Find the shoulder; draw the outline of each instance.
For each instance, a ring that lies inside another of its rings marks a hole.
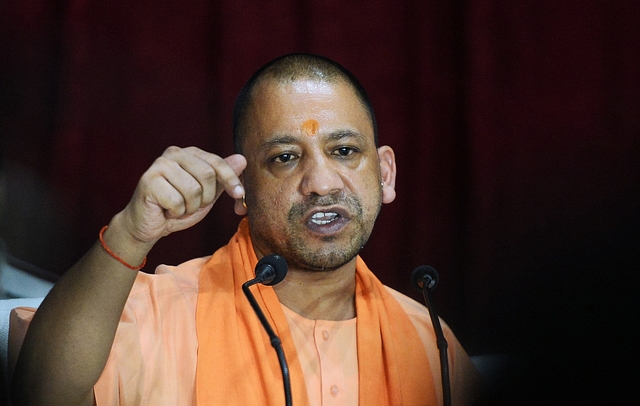
[[[195,310],[198,292],[200,271],[210,257],[204,257],[191,260],[176,266],[159,265],[153,274],[139,272],[134,284],[130,292],[123,316],[130,311],[137,313],[142,312],[146,313],[152,308],[163,307],[167,305],[176,306],[177,303],[183,303],[189,308]]]
[[[413,299],[408,296],[397,291],[390,287],[385,285],[385,288],[391,295],[400,305],[407,315],[413,320],[413,319],[429,321],[429,314],[427,308],[422,304]]]
[[[435,337],[433,331],[433,326],[430,314],[426,306],[407,296],[385,285],[385,287],[391,295],[400,305],[407,315],[418,332],[422,340],[428,347],[435,343]],[[439,319],[441,326],[447,340],[454,342],[458,345],[456,337],[445,321],[440,318]]]
[[[466,352],[449,326],[443,320],[439,318],[442,329],[448,344],[450,375],[454,404],[472,404],[482,391],[484,384],[480,375]],[[399,292],[389,287],[385,286],[388,291],[398,302],[413,323],[424,345],[434,376],[438,375],[440,370],[439,363],[439,353],[433,326],[429,312],[426,306]]]
[[[433,325],[429,311],[425,305],[414,300],[408,296],[397,291],[385,285],[385,287],[391,295],[400,305],[418,331],[423,342],[427,341],[431,341],[430,338],[433,334]],[[443,330],[448,334],[449,327],[441,320]]]
[[[428,310],[425,306],[409,297],[385,285],[386,290],[389,292],[393,299],[395,299],[406,314],[415,328],[428,353],[432,350],[435,343],[433,336],[433,327]]]
[[[150,290],[174,288],[181,291],[197,291],[200,272],[204,264],[211,258],[209,256],[190,260],[176,266],[170,265],[160,265],[155,269],[154,273],[139,272],[131,292],[131,296],[142,294]]]

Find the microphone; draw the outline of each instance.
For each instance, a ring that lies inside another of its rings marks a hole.
[[[427,265],[423,265],[418,267],[412,272],[411,279],[412,286],[417,290],[421,292],[425,285],[430,291],[434,291],[439,281],[439,276],[437,271],[432,267]]]
[[[423,265],[416,268],[411,275],[411,282],[414,288],[423,294],[424,301],[429,311],[437,341],[437,346],[439,351],[443,394],[443,406],[451,406],[451,394],[449,374],[448,356],[447,353],[448,344],[444,336],[441,325],[431,298],[431,293],[437,285],[439,280],[438,272],[432,267],[427,265]]]
[[[268,335],[272,346],[275,350],[277,354],[283,378],[285,401],[285,406],[291,406],[292,404],[289,370],[285,355],[281,345],[281,341],[273,330],[252,293],[248,287],[260,283],[269,286],[275,285],[283,280],[287,274],[288,268],[286,260],[282,257],[275,254],[271,254],[260,259],[255,269],[256,277],[246,282],[242,285],[242,289]]]
[[[256,277],[246,283],[250,285],[250,286],[256,283],[261,283],[268,286],[276,285],[284,279],[288,270],[287,262],[284,258],[276,254],[272,254],[264,257],[258,262],[255,269]]]

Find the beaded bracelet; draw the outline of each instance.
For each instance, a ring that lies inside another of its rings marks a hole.
[[[147,262],[147,258],[145,257],[141,265],[137,266],[133,266],[129,264],[113,252],[105,243],[103,235],[105,231],[108,227],[106,224],[100,231],[99,236],[100,241],[102,246],[108,254],[125,266],[130,269],[137,271],[143,268]]]

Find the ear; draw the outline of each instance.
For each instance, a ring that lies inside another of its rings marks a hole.
[[[243,195],[243,199],[235,199],[234,208],[235,213],[238,215],[243,216],[247,214],[247,207],[246,207],[244,202],[243,201],[244,197]],[[244,178],[242,173],[239,177],[242,183],[243,187],[245,186],[244,183]],[[245,187],[245,191],[246,193],[246,189]]]
[[[378,148],[378,153],[381,172],[381,179],[384,183],[382,186],[382,203],[391,203],[396,197],[395,187],[396,171],[396,166],[395,155],[391,147],[387,146],[382,146]]]

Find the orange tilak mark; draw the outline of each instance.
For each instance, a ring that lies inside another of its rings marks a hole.
[[[301,127],[302,131],[306,133],[306,134],[310,136],[316,134],[319,128],[319,124],[316,120],[312,119],[309,119],[304,122]]]

